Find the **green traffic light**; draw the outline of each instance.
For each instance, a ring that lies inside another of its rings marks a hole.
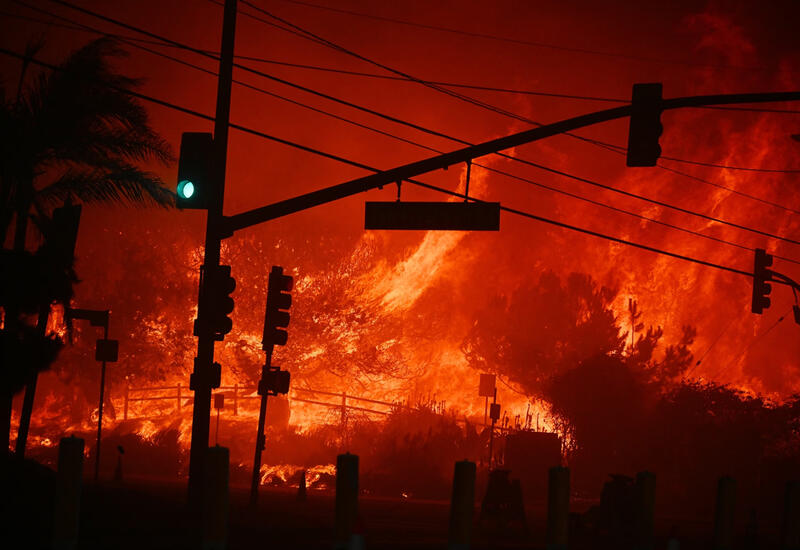
[[[195,188],[193,182],[189,180],[183,180],[178,184],[177,191],[178,195],[183,199],[187,199],[191,198],[194,194]]]

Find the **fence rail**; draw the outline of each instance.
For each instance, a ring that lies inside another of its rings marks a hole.
[[[341,410],[344,417],[349,409],[384,416],[390,414],[391,410],[400,407],[408,407],[398,402],[388,402],[351,395],[307,388],[293,388],[291,397],[292,400]],[[135,402],[158,401],[175,401],[175,412],[180,414],[184,406],[192,405],[192,398],[186,386],[178,384],[173,386],[134,387],[126,386],[124,396],[123,419],[128,421],[130,414],[130,404]],[[219,394],[223,394],[232,398],[233,404],[233,415],[238,416],[240,401],[261,399],[259,395],[252,395],[257,392],[257,388],[236,384],[232,386],[221,386],[212,392],[212,396]],[[298,396],[297,394],[316,394],[337,397],[337,402],[319,401]],[[348,403],[348,401],[365,402],[389,407],[387,411],[378,410],[359,406]],[[139,395],[143,392],[162,392],[171,391],[166,395]]]
[[[335,392],[300,387],[291,389],[290,398],[294,401],[340,410],[340,424],[345,428],[348,421],[348,411],[354,411],[381,416],[387,416],[397,409],[414,409],[409,405],[398,401],[390,402],[350,395],[345,392]],[[133,402],[171,400],[175,402],[175,412],[180,414],[184,406],[192,406],[192,397],[187,387],[180,384],[172,386],[136,387],[125,387],[123,415],[124,420],[129,420],[129,405]],[[221,386],[212,392],[212,397],[217,394],[223,394],[231,397],[233,406],[232,415],[237,417],[241,401],[259,400],[261,396],[257,395],[257,388],[236,384],[231,386]],[[504,417],[504,421],[495,426],[495,430],[502,433],[512,432],[522,429],[522,425],[514,426],[509,426],[511,417]],[[316,396],[315,395],[335,397],[336,401],[325,401],[301,397],[297,394]],[[384,406],[388,410],[379,410],[351,404],[360,402]],[[143,392],[162,392],[171,391],[169,395],[158,395],[130,396]],[[467,424],[467,419],[456,419],[456,423]],[[435,402],[442,405],[440,411],[444,410],[443,402]]]

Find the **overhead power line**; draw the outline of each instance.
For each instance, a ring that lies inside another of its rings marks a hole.
[[[262,22],[285,31],[301,36],[320,44],[325,45],[394,73],[461,100],[511,118],[541,127],[541,123],[489,104],[431,83],[371,60],[361,55],[346,49],[254,5],[246,0],[242,0],[244,4],[287,25],[290,29],[281,26],[258,18]],[[66,6],[103,20],[158,39],[184,49],[212,58],[217,57],[207,52],[155,34],[134,26],[83,8],[62,0],[49,0],[52,2]],[[238,68],[266,78],[308,91],[335,101],[341,101],[320,93],[240,64],[233,64]],[[564,134],[579,140],[617,152],[618,146],[601,141],[577,135],[571,132],[565,132]],[[764,171],[752,167],[751,171]],[[349,106],[354,107],[353,103],[345,102]],[[216,0],[210,0],[214,3],[220,3]],[[683,161],[691,164],[695,161]]]
[[[463,101],[513,119],[537,126],[542,126],[542,123],[488,103],[434,84],[376,61],[328,40],[283,18],[255,5],[247,0],[241,0],[244,4],[259,12],[264,14],[297,31],[305,34],[315,42],[325,44],[331,48],[392,73],[415,81],[424,86]],[[713,165],[696,161],[666,157],[670,160],[734,170],[744,170],[756,172],[772,172],[795,173],[800,171],[795,169],[771,169],[747,168],[724,165]],[[573,132],[564,132],[564,134],[573,138],[605,148],[618,148],[620,147],[600,140],[583,137]]]
[[[689,214],[744,230],[800,245],[800,241],[794,240],[771,233],[755,229],[672,205],[663,201],[659,201],[580,177],[536,163],[529,162],[509,155],[501,154],[501,156],[512,158],[538,168],[631,197],[649,202],[684,213]],[[322,41],[337,50],[396,74],[415,80],[428,87],[474,104],[481,106],[487,106],[487,104],[448,90],[443,90],[439,87],[365,57],[331,42],[261,8],[255,6],[247,0],[242,0],[243,3],[258,11],[275,19],[280,22],[308,35],[317,41]],[[540,123],[488,105],[488,108],[492,110],[541,127]],[[569,132],[564,132],[568,135],[603,146],[616,147],[612,145],[582,137]],[[447,135],[447,138],[466,144],[472,144]]]
[[[630,103],[630,99],[597,96],[514,88],[457,82],[430,80],[425,79],[430,83],[446,87],[468,89],[516,95],[523,95],[595,102],[602,102],[626,104]],[[236,54],[234,58],[242,60],[307,70],[375,79],[408,82],[416,81],[395,75],[380,74],[278,60],[256,56]],[[757,107],[709,106],[696,107],[702,109],[724,110],[765,113],[800,114],[800,110],[781,109]],[[20,19],[77,31],[84,30],[76,26],[48,21],[24,15],[0,11],[0,16]],[[158,40],[150,40],[142,38],[111,33],[103,33],[110,36],[135,42],[173,48],[180,47]],[[43,13],[47,12],[20,1],[13,0],[18,4]],[[264,22],[266,21],[243,11],[242,15]],[[218,56],[220,52],[213,50],[202,50],[206,53]],[[219,5],[224,5],[218,0],[208,0],[212,3]],[[290,30],[276,25],[285,31]]]
[[[731,246],[754,252],[755,248],[729,241],[633,212],[570,192],[540,183],[533,180],[490,167],[476,162],[472,164],[488,171],[550,191],[633,217],[672,229]],[[268,91],[234,79],[234,83],[275,98],[332,118],[426,150],[438,153],[445,153],[440,149],[434,148],[358,122]],[[126,38],[107,34],[102,31],[56,14],[51,13],[44,10],[36,10],[71,24],[70,28],[74,30],[92,32],[109,36],[114,36],[124,43],[136,48],[213,76],[217,76],[216,72],[136,43]],[[800,261],[777,255],[773,255],[777,258],[800,265]]]
[[[138,42],[184,49],[184,48],[158,40],[151,40],[105,32],[79,23],[68,25],[5,12],[0,12],[0,15],[19,18],[77,31],[85,30],[111,36],[129,43]],[[773,207],[800,214],[800,211],[775,202],[771,201],[665,166],[660,162],[659,168],[685,177]],[[627,100],[550,93],[485,87],[445,82],[432,82],[441,85],[455,87],[461,87],[524,94],[625,103]],[[396,80],[410,81],[403,77],[334,69],[265,59],[253,56],[237,55],[237,58],[294,67]],[[721,106],[705,106],[709,109],[740,110],[763,112],[799,113],[800,111],[762,108]],[[54,18],[71,21],[66,18],[16,0],[16,3]],[[301,104],[242,82],[233,80],[239,84],[296,104]],[[198,67],[175,58],[147,48],[143,50],[196,68]],[[264,23],[273,24],[261,18],[245,13],[246,15]],[[216,51],[204,50],[207,54],[218,55]],[[362,127],[366,126],[350,120],[350,123]],[[387,133],[370,127],[375,132],[385,134]],[[408,142],[408,140],[394,136],[398,140]],[[213,3],[220,4],[219,0],[209,0]],[[326,113],[330,116],[341,119],[340,117]],[[315,109],[304,104],[308,109]]]
[[[613,98],[521,89],[442,81],[429,81],[434,84],[454,88],[459,88],[510,94],[536,96],[597,102],[622,103],[629,103],[630,99]],[[357,71],[277,60],[255,56],[236,54],[234,58],[242,60],[308,70],[383,80],[410,82],[415,81],[404,77]],[[20,19],[77,31],[86,30],[76,26],[48,21],[28,16],[0,11],[0,16]],[[111,33],[103,33],[109,36],[140,43],[177,48],[179,47],[162,41],[145,39]],[[43,13],[49,13],[26,3],[14,0],[16,3]],[[209,50],[202,51],[215,56],[219,55],[219,51]],[[223,5],[215,0],[210,0],[214,4]],[[247,17],[251,14],[242,13]]]
[[[627,54],[601,51],[519,39],[483,33],[473,32],[435,25],[431,25],[394,18],[316,4],[300,0],[284,0],[285,2],[343,14],[436,31],[521,45],[606,57],[613,57],[638,61],[678,65],[744,70],[768,70],[767,68],[709,64],[686,61],[672,60]]]
[[[614,192],[681,212],[693,215],[712,221],[765,236],[798,244],[800,242],[768,232],[733,223],[656,200],[577,176],[509,155],[502,153],[496,153],[503,157],[509,159]],[[344,105],[429,134],[463,144],[472,145],[472,143],[383,113],[355,104],[316,90],[287,81],[240,64],[233,65],[246,71]],[[174,45],[210,58],[216,59],[214,56],[196,48],[137,27],[74,5],[63,0],[51,0],[51,2],[61,4],[100,19]]]
[[[747,271],[673,252],[569,224],[534,214],[521,210],[501,205],[501,210],[523,217],[536,220],[551,225],[593,236],[614,242],[720,270],[753,278],[753,274]],[[330,153],[300,144],[250,128],[238,124],[230,123],[231,128],[289,146],[293,148],[345,164],[376,173],[383,172],[380,169]],[[150,102],[199,118],[209,121],[213,121],[214,117],[176,104],[134,91],[118,89],[120,91],[142,100]],[[483,202],[473,197],[413,179],[407,179],[411,184],[452,196],[477,202]],[[59,67],[19,53],[0,47],[0,53],[53,70],[59,70]]]
[[[751,200],[759,202],[772,207],[782,209],[796,214],[800,214],[800,210],[794,209],[781,204],[758,197],[705,179],[667,166],[659,165],[662,169],[676,174],[688,179],[692,179],[707,185],[715,187]]]
[[[684,164],[688,164],[715,168],[727,170],[742,171],[765,173],[776,173],[793,174],[800,173],[800,169],[773,169],[757,168],[726,165],[714,163],[681,159],[663,155],[661,155],[661,159]]]

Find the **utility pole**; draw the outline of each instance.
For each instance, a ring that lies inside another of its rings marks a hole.
[[[197,507],[201,505],[205,457],[209,442],[211,398],[212,386],[219,383],[214,372],[214,334],[209,322],[208,284],[209,278],[202,276],[202,272],[209,273],[218,267],[220,259],[221,226],[223,207],[228,137],[237,5],[236,0],[225,0],[214,132],[212,172],[212,184],[209,193],[204,262],[201,274],[198,307],[198,316],[195,333],[198,337],[198,350],[191,379],[190,388],[194,393],[192,431],[191,437],[188,494],[189,502]]]

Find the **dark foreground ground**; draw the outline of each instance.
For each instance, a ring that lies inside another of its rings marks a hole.
[[[126,480],[124,484],[86,482],[83,491],[79,549],[129,549],[146,550],[191,548],[192,534],[197,531],[185,506],[185,483],[146,480]],[[232,487],[230,491],[230,516],[228,548],[235,550],[299,548],[330,550],[333,546],[334,499],[332,493],[309,490],[306,502],[298,502],[294,491],[282,489],[262,489],[258,508],[254,511],[248,508],[249,490],[244,487]],[[449,507],[448,501],[430,501],[362,496],[359,501],[366,549],[446,549]],[[52,498],[45,483],[27,483],[20,494],[12,479],[11,491],[4,491],[4,540],[13,544],[5,548],[48,548],[52,513]],[[544,548],[545,514],[544,504],[526,506],[527,533],[520,529],[490,532],[487,528],[476,527],[472,549]],[[711,518],[662,518],[657,518],[655,550],[666,549],[670,531],[676,528],[681,550],[711,548]],[[742,527],[734,549],[777,549],[777,522],[764,520],[756,531]],[[569,549],[630,548],[629,544],[611,540],[609,536],[576,527],[571,534]],[[588,504],[578,504],[572,508],[585,508]]]

